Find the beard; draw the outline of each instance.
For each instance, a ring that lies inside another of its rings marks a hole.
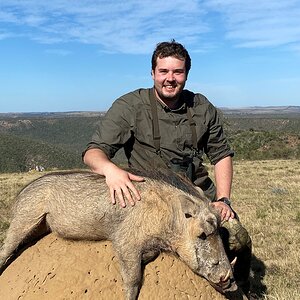
[[[174,101],[176,102],[179,98],[182,91],[184,87],[184,85],[180,86],[176,85],[174,88],[170,89],[169,89],[164,86],[158,85],[160,86],[155,85],[155,89],[156,93],[160,100],[161,100],[165,102],[170,102]]]

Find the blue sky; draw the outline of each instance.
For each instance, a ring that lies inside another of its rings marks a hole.
[[[186,88],[205,94],[217,107],[233,107],[300,105],[300,0],[188,0],[175,0],[171,1],[145,0],[110,1],[96,0],[53,0],[49,1],[31,0],[0,0],[0,112],[82,111],[96,111],[107,110],[115,99],[123,94],[141,87],[151,87],[153,83],[150,74],[150,61],[153,50],[158,42],[174,38],[186,46],[192,58],[192,66]]]

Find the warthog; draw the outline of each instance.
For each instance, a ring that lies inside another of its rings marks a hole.
[[[46,175],[30,183],[19,194],[13,207],[13,217],[0,253],[0,268],[4,269],[17,250],[21,246],[50,232],[54,232],[64,238],[82,240],[110,240],[119,258],[126,299],[137,299],[142,280],[142,263],[148,261],[158,255],[160,251],[168,251],[174,253],[196,273],[205,278],[216,288],[222,292],[237,290],[232,273],[232,269],[225,252],[218,232],[219,218],[203,195],[189,183],[175,175],[170,176],[156,171],[151,173],[138,171],[134,173],[145,177],[145,182],[136,183],[143,199],[132,206],[122,208],[118,205],[112,205],[109,192],[104,177],[90,172],[75,172],[57,173]]]

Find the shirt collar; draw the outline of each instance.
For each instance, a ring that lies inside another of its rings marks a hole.
[[[185,102],[183,97],[182,96],[182,92],[180,96],[181,100],[181,104],[182,103],[179,107],[175,109],[171,109],[160,99],[156,97],[156,94],[154,88],[153,86],[152,91],[154,95],[154,97],[163,109],[167,112],[181,112],[186,110],[186,102]]]

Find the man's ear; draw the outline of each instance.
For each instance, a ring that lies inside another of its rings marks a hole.
[[[154,70],[152,68],[151,73],[152,78],[154,81]]]

